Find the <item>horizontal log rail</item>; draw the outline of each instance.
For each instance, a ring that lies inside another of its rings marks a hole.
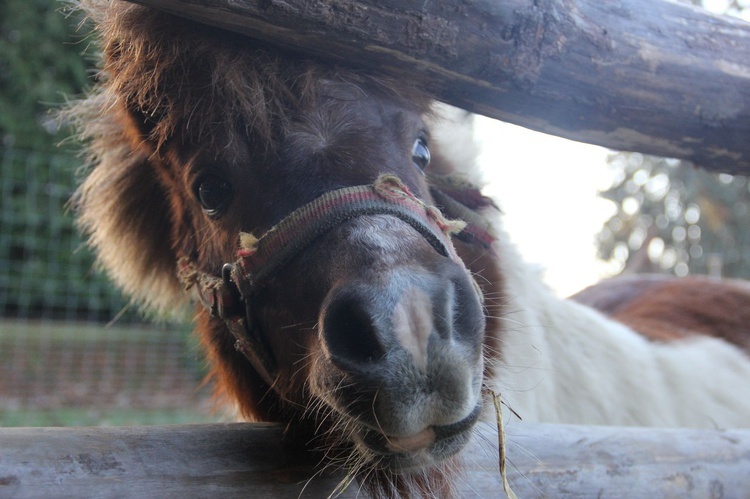
[[[97,428],[0,428],[0,497],[24,498],[141,497],[326,497],[343,480],[342,472],[317,476],[315,465],[304,452],[291,450],[282,444],[282,429],[271,424],[233,424]],[[516,423],[507,426],[508,478],[518,497],[743,497],[750,489],[750,430],[704,430],[629,428]],[[458,487],[462,497],[502,497],[502,482],[498,469],[496,426],[483,423],[464,454],[464,473]],[[339,497],[356,497],[359,491],[355,482]]]
[[[133,0],[140,3],[261,40],[311,56],[388,73],[410,84],[422,85],[450,104],[538,131],[620,150],[630,150],[688,160],[709,169],[731,173],[750,173],[750,41],[750,24],[738,19],[714,15],[696,7],[664,0],[472,0],[415,1],[398,0]]]

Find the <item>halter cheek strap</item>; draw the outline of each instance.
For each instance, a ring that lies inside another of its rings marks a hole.
[[[254,298],[266,279],[320,236],[340,224],[363,215],[385,214],[394,216],[409,224],[429,242],[437,252],[464,267],[463,262],[456,253],[450,237],[456,236],[470,243],[489,248],[494,238],[490,231],[488,221],[474,210],[493,204],[472,185],[471,192],[452,177],[431,177],[431,193],[443,210],[427,204],[412,194],[406,185],[395,175],[383,174],[371,185],[349,187],[329,192],[294,211],[260,237],[244,233],[240,233],[240,248],[236,263],[224,265],[221,277],[199,271],[195,263],[185,256],[178,260],[178,276],[187,289],[195,287],[199,299],[212,315],[223,320],[236,341],[235,347],[247,357],[268,385],[272,386],[275,378],[276,366],[270,349],[255,320]],[[465,205],[452,191],[458,192],[471,199]],[[444,212],[457,219],[445,218]]]

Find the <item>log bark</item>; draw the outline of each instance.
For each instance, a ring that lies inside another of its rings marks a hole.
[[[289,49],[336,63],[354,65],[389,73],[409,84],[422,85],[443,101],[478,113],[546,133],[621,150],[630,150],[688,160],[709,169],[731,173],[750,173],[750,51],[750,24],[741,20],[713,15],[693,6],[662,0],[457,0],[435,1],[397,0],[133,0],[175,14],[237,32]]]
[[[0,428],[0,497],[27,498],[45,497],[66,498],[93,497],[327,497],[342,480],[343,474],[319,475],[308,455],[282,445],[282,428],[267,424],[221,424],[149,427],[89,428]],[[518,497],[743,497],[750,488],[750,430],[735,431],[598,427],[517,423],[507,427],[509,474],[511,484]],[[498,469],[497,439],[494,424],[481,424],[472,442],[464,452],[464,468],[458,491],[460,497],[502,497],[502,484]],[[360,491],[354,483],[339,497],[357,497]]]

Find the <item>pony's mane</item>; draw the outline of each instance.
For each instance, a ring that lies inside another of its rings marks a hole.
[[[172,249],[177,224],[166,215],[182,211],[170,208],[168,198],[154,173],[168,146],[187,153],[228,150],[237,135],[245,136],[254,150],[273,155],[276,138],[282,136],[295,111],[315,106],[321,79],[343,82],[387,96],[405,107],[427,111],[430,99],[414,88],[380,76],[323,66],[315,62],[280,53],[249,39],[130,3],[95,0],[83,0],[78,4],[95,26],[103,58],[95,86],[87,98],[73,103],[64,114],[77,127],[79,138],[85,143],[90,169],[75,198],[79,221],[106,272],[137,302],[157,312],[174,311],[186,300],[175,274],[176,257]]]

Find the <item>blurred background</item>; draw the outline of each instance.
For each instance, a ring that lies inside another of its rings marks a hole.
[[[205,375],[202,358],[190,334],[191,324],[152,324],[131,307],[93,265],[93,258],[76,231],[68,201],[74,191],[82,165],[74,144],[61,144],[71,131],[60,128],[51,112],[67,100],[82,95],[93,76],[96,48],[80,26],[81,18],[64,10],[66,4],[53,0],[0,0],[0,426],[22,426],[157,424],[221,420],[222,416],[211,411],[210,388],[201,384]]]
[[[70,131],[60,128],[49,111],[82,94],[93,74],[96,49],[77,15],[63,12],[64,4],[51,0],[0,0],[0,331],[0,426],[116,425],[177,423],[227,420],[227,415],[213,411],[202,358],[191,336],[191,324],[153,324],[133,309],[94,267],[93,258],[76,231],[68,204],[82,166],[75,144],[64,140]],[[549,285],[564,297],[602,278],[620,273],[664,272],[678,275],[701,274],[750,278],[750,185],[744,177],[710,174],[676,160],[607,150],[533,132],[480,117],[477,134],[485,149],[481,159],[486,171],[487,193],[497,198],[505,214],[505,227],[528,261],[539,264]],[[706,0],[703,5],[711,11],[750,18],[750,1]]]

